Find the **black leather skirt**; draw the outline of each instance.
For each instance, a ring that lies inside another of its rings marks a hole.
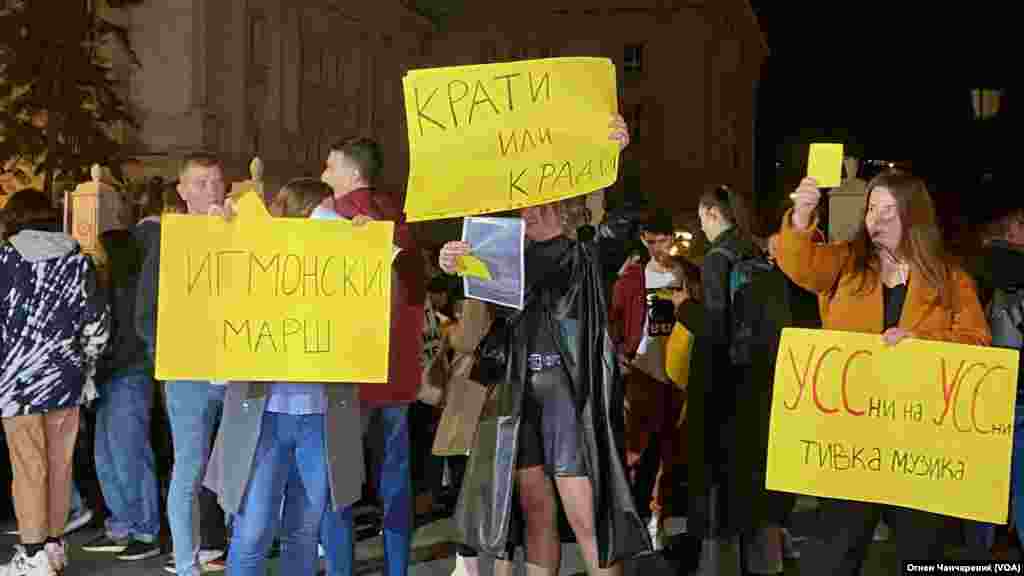
[[[549,362],[538,363],[537,370],[531,370],[523,400],[521,416],[519,450],[517,457],[517,468],[522,469],[543,466],[547,475],[569,477],[586,476],[587,472],[580,448],[578,419],[569,379],[562,365]]]

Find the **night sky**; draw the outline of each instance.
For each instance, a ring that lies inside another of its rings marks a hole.
[[[964,197],[986,173],[1003,174],[1010,161],[1010,84],[1020,73],[1019,30],[1011,30],[1010,3],[983,1],[967,3],[893,2],[888,6],[872,2],[801,2],[786,0],[763,0],[752,2],[772,52],[764,67],[759,92],[757,138],[759,192],[770,192],[773,187],[786,187],[799,177],[801,157],[793,152],[815,138],[837,138],[853,144],[868,159],[912,162],[912,170],[928,179],[945,218],[984,212],[977,198]],[[1000,119],[983,124],[972,118],[970,89],[980,87],[1008,89]],[[776,180],[775,160],[782,160],[784,177]]]

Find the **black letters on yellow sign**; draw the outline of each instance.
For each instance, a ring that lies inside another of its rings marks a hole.
[[[517,110],[517,102],[522,103],[528,94],[530,104],[551,101],[550,73],[536,74],[530,72],[525,75],[519,73],[500,75],[486,80],[478,79],[474,81],[452,80],[445,86],[443,99],[433,100],[441,90],[439,86],[422,95],[418,85],[413,90],[419,131],[423,136],[425,126],[434,126],[442,131],[463,126],[471,126],[475,115],[482,113],[496,115]]]
[[[384,266],[382,262],[336,255],[319,256],[315,255],[275,254],[262,255],[245,251],[220,251],[201,254],[186,253],[186,291],[190,295],[197,290],[211,296],[220,296],[231,292],[231,287],[245,286],[245,295],[341,297],[362,297],[382,295]]]

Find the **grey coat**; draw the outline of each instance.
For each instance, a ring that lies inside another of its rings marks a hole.
[[[267,384],[259,382],[229,384],[225,396],[222,420],[207,470],[204,485],[219,496],[221,507],[229,514],[237,513],[243,502],[252,470],[253,462],[261,433],[261,426],[267,399]],[[357,384],[326,384],[328,407],[325,416],[325,452],[327,456],[332,505],[335,510],[351,505],[360,498],[364,477],[364,463],[358,389]]]

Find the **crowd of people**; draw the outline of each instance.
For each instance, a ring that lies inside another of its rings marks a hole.
[[[0,576],[52,576],[70,565],[65,535],[90,519],[75,481],[74,456],[81,421],[94,421],[92,455],[106,513],[104,532],[81,548],[134,562],[159,555],[166,524],[173,552],[166,571],[185,576],[223,569],[238,575],[263,575],[274,551],[294,574],[317,575],[323,557],[329,576],[354,574],[354,543],[362,534],[355,510],[368,495],[379,502],[386,575],[406,575],[416,519],[450,503],[460,535],[456,572],[478,576],[480,554],[496,558],[495,572],[510,575],[517,548],[524,548],[527,575],[557,575],[566,525],[579,546],[589,574],[622,574],[624,560],[667,546],[666,519],[683,514],[695,562],[711,563],[718,543],[735,542],[746,574],[781,574],[784,558],[800,558],[804,574],[858,575],[879,524],[891,527],[895,561],[942,558],[951,519],[907,508],[821,498],[822,530],[798,553],[787,530],[796,497],[764,489],[773,374],[781,329],[790,326],[877,334],[890,347],[907,338],[1020,348],[1024,210],[1012,208],[990,219],[983,256],[964,268],[945,251],[931,198],[922,178],[888,170],[867,183],[862,227],[850,241],[825,243],[817,218],[821,194],[813,178],[800,182],[773,235],[763,241],[751,234],[742,197],[723,185],[703,195],[696,206],[708,249],[699,266],[675,253],[676,230],[670,215],[656,210],[625,225],[614,218],[594,226],[580,198],[521,209],[526,236],[524,308],[516,311],[465,298],[451,287],[471,246],[454,240],[425,257],[394,196],[374,187],[384,164],[377,143],[360,137],[332,145],[321,177],[291,179],[268,204],[273,217],[394,222],[398,255],[393,266],[388,380],[386,385],[192,381],[154,382],[162,214],[175,213],[234,218],[222,164],[213,153],[185,157],[176,183],[148,191],[134,229],[103,232],[101,267],[58,227],[56,213],[44,195],[30,189],[13,194],[0,219],[0,408],[13,474],[12,492],[20,542]],[[982,555],[995,548],[997,527],[963,522],[964,531]],[[630,133],[618,116],[609,124],[610,138],[627,147]],[[1024,486],[1024,458],[1013,458],[1013,496]],[[164,458],[160,431],[169,435],[172,458]],[[211,525],[230,535],[226,543],[208,535]],[[1014,501],[1014,526],[1020,531],[1024,517]],[[174,462],[164,497],[165,459]],[[653,476],[653,488],[637,490],[644,476]]]

